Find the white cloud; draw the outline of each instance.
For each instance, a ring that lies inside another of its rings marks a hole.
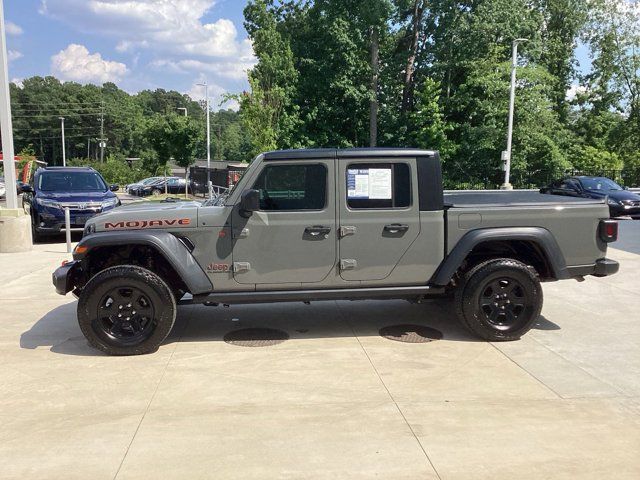
[[[5,23],[5,29],[7,34],[15,36],[22,35],[23,31],[23,29],[15,23],[9,21]]]
[[[569,102],[570,101],[574,100],[578,94],[582,94],[586,92],[587,91],[586,87],[576,84],[572,84],[566,93],[566,98]]]
[[[40,13],[67,21],[77,28],[84,26],[93,33],[100,33],[116,36],[121,39],[116,48],[121,52],[148,48],[168,53],[209,57],[237,58],[246,54],[245,42],[239,41],[237,29],[232,21],[222,18],[210,23],[203,23],[202,18],[215,4],[214,0],[41,0]]]
[[[67,80],[76,81],[80,83],[91,83],[102,84],[106,82],[118,82],[127,72],[127,68],[125,64],[119,62],[104,60],[100,53],[90,54],[88,50],[85,46],[76,44],[70,44],[67,48],[52,56],[51,61],[51,65],[52,73],[62,80]]]
[[[23,55],[21,52],[14,50],[9,49],[7,52],[8,61],[11,62],[23,57]]]
[[[255,66],[256,60],[252,55],[245,55],[233,60],[226,59],[216,60],[184,59],[180,60],[160,59],[152,61],[149,66],[155,70],[166,71],[179,74],[198,73],[205,72],[215,74],[216,76],[235,80],[245,79],[247,76],[247,71]]]
[[[224,88],[214,83],[209,82],[208,86],[210,106],[213,110],[217,110],[221,108],[226,109],[231,109],[237,111],[239,108],[239,103],[235,100],[224,100],[224,96],[227,92]],[[206,82],[207,78],[201,74],[193,84],[189,90],[184,92],[195,101],[203,101],[206,99],[205,88],[202,84]]]

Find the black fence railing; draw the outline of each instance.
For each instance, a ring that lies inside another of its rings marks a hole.
[[[565,177],[570,176],[584,175],[589,176],[600,176],[609,178],[621,185],[632,188],[636,187],[640,187],[640,168],[636,169],[608,170],[581,170],[573,169],[565,170],[526,172],[514,172],[511,177],[510,181],[514,189],[535,189],[540,188]],[[446,170],[444,173],[444,188],[447,190],[482,190],[499,189],[503,182],[503,178],[465,179],[464,180],[448,177]]]

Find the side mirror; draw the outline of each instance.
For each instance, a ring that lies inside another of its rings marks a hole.
[[[252,212],[259,210],[260,204],[260,191],[252,189],[249,189],[242,192],[241,196],[240,205],[240,215],[248,219],[252,214]]]
[[[27,184],[24,184],[20,186],[20,190],[24,193],[33,193],[33,189],[31,185]]]
[[[117,184],[113,184],[109,186],[110,191],[115,192],[119,190],[119,185]]]

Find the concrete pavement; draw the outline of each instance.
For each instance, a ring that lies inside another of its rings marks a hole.
[[[544,313],[534,330],[518,342],[492,344],[478,341],[457,324],[450,303],[434,302],[416,306],[402,301],[332,302],[221,307],[181,306],[174,333],[156,354],[139,357],[107,357],[88,347],[76,323],[74,298],[55,295],[49,273],[66,257],[63,244],[44,244],[27,254],[0,254],[0,362],[0,479],[271,479],[380,478],[385,479],[640,478],[640,287],[637,282],[640,257],[630,251],[610,250],[610,256],[622,263],[621,273],[609,278],[546,284]],[[269,327],[286,331],[291,338],[275,346],[258,348],[234,346],[222,340],[227,332],[247,327]],[[425,325],[443,331],[443,340],[413,344],[388,340],[377,333],[381,327],[400,323]]]

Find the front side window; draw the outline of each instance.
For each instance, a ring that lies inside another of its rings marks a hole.
[[[260,191],[260,210],[271,211],[304,210],[320,210],[324,208],[326,203],[327,181],[327,167],[322,164],[310,164],[308,165],[269,165],[264,168],[254,184],[253,188]]]
[[[411,205],[411,182],[409,165],[405,163],[384,163],[364,164],[354,163],[347,166],[346,177],[347,202],[348,208],[357,209],[404,208]]]

